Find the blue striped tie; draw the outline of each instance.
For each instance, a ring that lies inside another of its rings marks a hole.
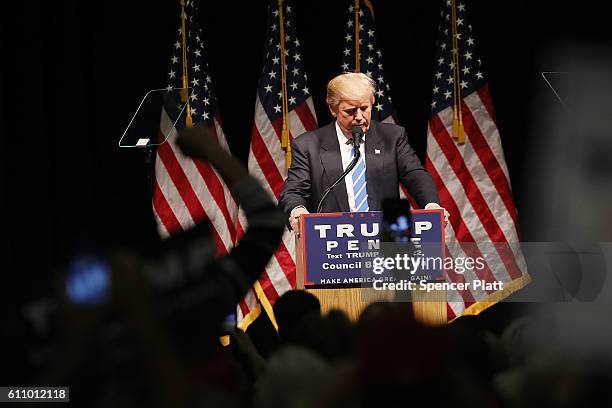
[[[366,171],[364,155],[361,155],[357,164],[353,170],[352,175],[353,187],[356,211],[359,212],[369,211],[366,182]],[[353,158],[355,153],[353,149]]]

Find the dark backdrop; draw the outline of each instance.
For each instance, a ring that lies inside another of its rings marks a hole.
[[[94,218],[110,206],[125,208],[126,214],[150,208],[143,151],[118,149],[117,142],[146,89],[164,87],[171,45],[178,22],[178,1],[107,1],[25,2],[11,6],[2,14],[1,181],[2,231],[4,235],[2,274],[9,279],[2,288],[12,293],[23,292],[23,285],[35,285],[48,279],[50,267],[59,264],[78,231],[94,227]],[[519,212],[529,206],[529,198],[523,196],[522,181],[528,172],[523,163],[530,122],[541,108],[532,103],[534,93],[546,88],[540,71],[555,69],[540,59],[541,52],[552,42],[565,38],[604,42],[611,38],[602,13],[585,2],[573,3],[517,1],[505,2],[468,1],[475,37],[489,82]],[[200,1],[200,11],[210,66],[228,141],[233,152],[246,162],[265,31],[266,0],[246,2]],[[374,1],[380,45],[400,124],[408,129],[411,141],[423,158],[433,70],[433,57],[440,2],[432,0],[402,2]],[[309,81],[321,125],[330,119],[322,103],[325,83],[338,70],[345,26],[346,1],[299,1],[295,8]],[[117,236],[129,235],[136,239],[148,240],[150,231],[139,216],[131,223],[115,226]],[[556,103],[553,95],[543,103]]]

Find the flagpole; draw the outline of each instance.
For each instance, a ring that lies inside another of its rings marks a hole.
[[[453,99],[453,137],[457,142],[459,144],[465,144],[465,135],[462,118],[462,103],[460,81],[459,50],[458,46],[457,29],[456,0],[451,0],[451,17],[452,39],[453,75],[454,86]]]
[[[360,72],[360,57],[359,34],[359,4],[360,0],[354,0],[354,16],[355,38],[355,72]]]
[[[457,84],[460,80],[457,78],[456,63],[456,59],[458,51],[456,44],[456,26],[454,25],[455,19],[455,15],[454,0],[451,3],[451,48],[452,46],[451,54],[452,58],[453,78],[453,125],[452,136],[456,141],[458,137],[458,129],[457,96]]]
[[[186,23],[185,4],[185,0],[180,0],[181,10],[181,26],[182,48],[182,80],[181,101],[186,104],[186,127],[192,127],[192,119],[188,95],[188,66],[187,55],[186,32]]]
[[[291,164],[291,148],[289,140],[288,119],[288,102],[287,97],[286,76],[285,53],[284,30],[283,0],[278,0],[279,15],[280,23],[280,28],[279,32],[280,36],[281,71],[282,104],[282,123],[281,146],[285,151],[286,166],[287,170]]]

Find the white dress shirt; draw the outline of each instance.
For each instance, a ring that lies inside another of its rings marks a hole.
[[[335,126],[340,148],[343,170],[345,170],[351,162],[353,154],[353,143],[346,144],[349,139],[342,132],[337,122],[335,122]],[[356,212],[356,208],[352,178],[355,168],[344,178],[348,197],[349,209],[352,212]],[[362,138],[362,142],[359,149],[362,157],[364,158],[364,166],[365,164],[365,139],[366,135],[364,134]],[[367,173],[367,166],[366,168],[366,175]],[[366,188],[367,190],[367,183]]]

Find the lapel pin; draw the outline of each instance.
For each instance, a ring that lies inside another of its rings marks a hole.
[[[381,154],[381,151],[379,149],[375,149],[374,152],[374,153],[378,155],[379,154]]]

